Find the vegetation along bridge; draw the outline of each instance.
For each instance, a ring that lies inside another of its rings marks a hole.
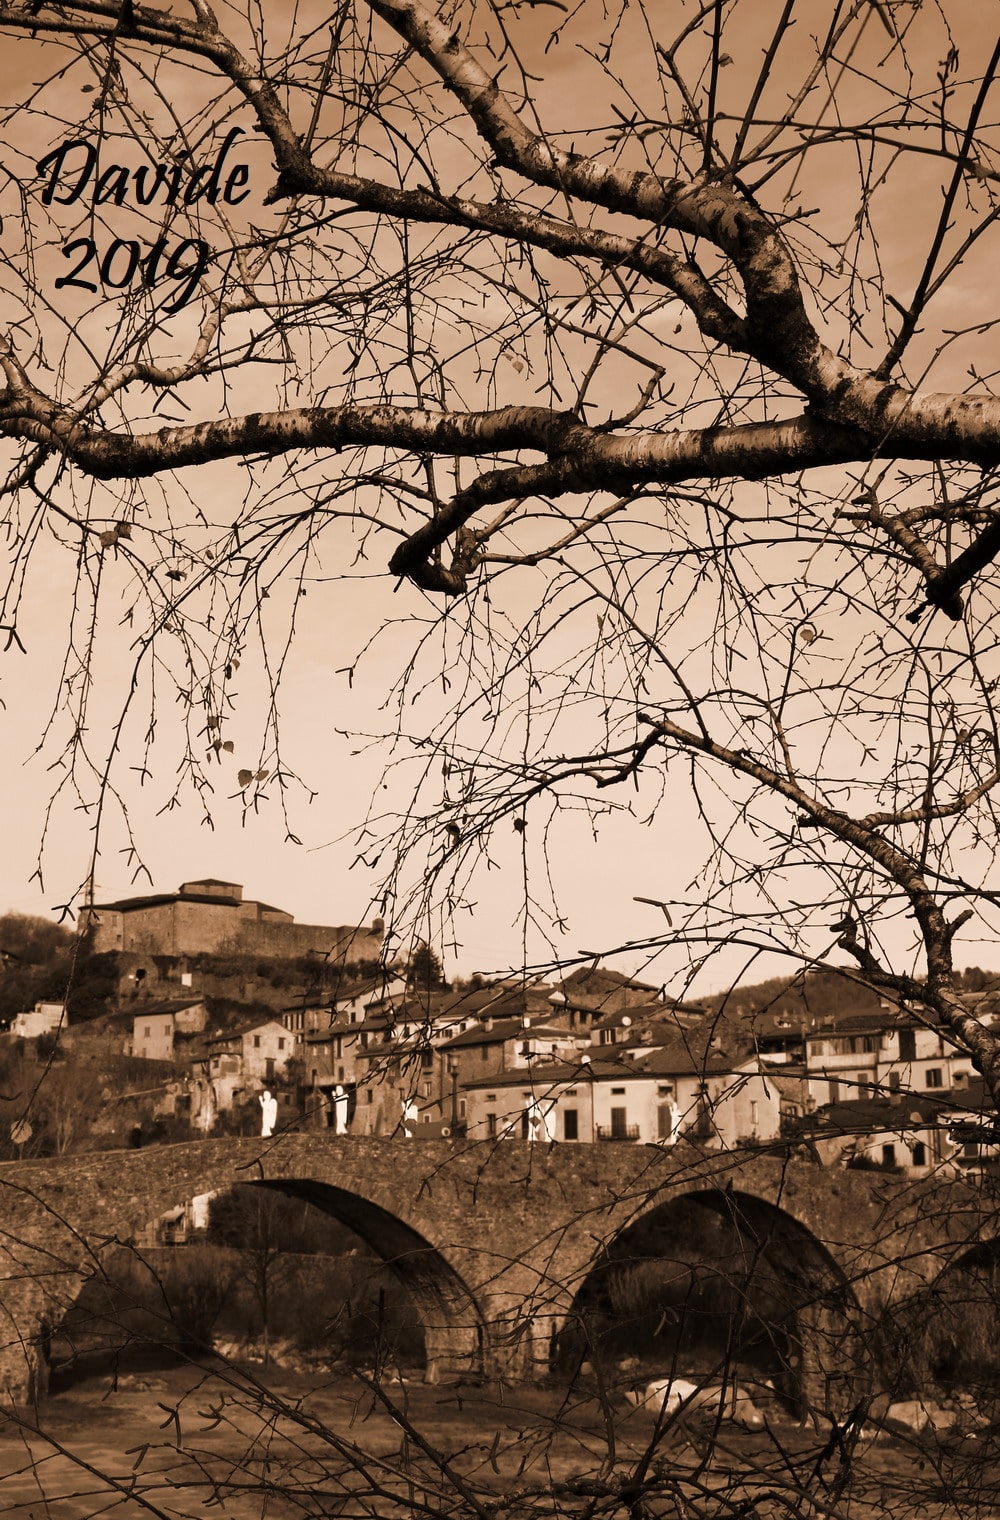
[[[693,1206],[725,1218],[738,1233],[747,1259],[764,1261],[794,1299],[800,1347],[799,1394],[819,1408],[838,1408],[864,1374],[872,1327],[884,1322],[886,1311],[927,1288],[996,1234],[991,1196],[970,1179],[930,1184],[873,1172],[826,1169],[806,1159],[749,1152],[711,1153],[683,1143],[672,1150],[626,1144],[541,1146],[515,1141],[474,1144],[297,1134],[265,1138],[235,1138],[0,1165],[0,1310],[0,1385],[9,1401],[24,1403],[46,1392],[48,1339],[85,1284],[159,1216],[203,1193],[246,1182],[307,1199],[351,1228],[388,1262],[409,1290],[424,1327],[428,1379],[484,1373],[525,1380],[548,1370],[555,1348],[579,1322],[603,1260],[654,1228],[665,1242],[682,1233]]]

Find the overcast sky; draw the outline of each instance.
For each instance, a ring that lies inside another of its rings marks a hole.
[[[352,832],[368,805],[384,752],[364,752],[340,731],[373,732],[384,722],[378,699],[411,647],[410,619],[426,615],[426,600],[410,585],[397,590],[377,559],[351,566],[327,550],[299,610],[299,630],[282,682],[286,752],[303,782],[289,791],[287,822],[273,800],[247,818],[236,774],[252,755],[264,689],[259,670],[248,664],[232,729],[235,750],[216,767],[210,829],[196,801],[162,812],[180,752],[170,733],[171,713],[160,710],[154,774],[143,779],[133,767],[141,734],[131,729],[114,778],[128,806],[142,867],[111,808],[95,877],[98,901],[145,890],[172,891],[182,880],[208,876],[241,882],[246,893],[285,908],[303,922],[346,923],[371,918],[376,874],[357,864]],[[0,904],[20,911],[48,913],[76,897],[87,873],[93,819],[65,792],[51,815],[42,884],[34,874],[48,801],[58,780],[59,732],[38,750],[48,717],[59,704],[59,681],[74,581],[72,556],[45,547],[18,632],[26,652],[13,646],[0,655],[0,687],[6,782],[0,801],[4,865]],[[657,909],[634,903],[635,896],[666,898],[683,893],[705,848],[698,819],[687,809],[677,809],[655,834],[631,818],[605,824],[596,843],[586,830],[559,844],[556,886],[568,926],[551,947],[568,956],[660,928]],[[461,948],[445,956],[451,970],[501,970],[549,953],[540,934],[522,935],[519,843],[514,838],[497,849],[495,868],[482,873],[474,892],[476,912],[461,915],[454,931]],[[918,265],[943,175],[930,159],[881,202],[880,254],[904,284]],[[593,66],[583,53],[561,44],[545,53],[540,44],[557,12],[541,7],[527,22],[539,72],[536,101],[543,120],[564,128],[580,118],[579,80],[592,89]],[[133,669],[128,632],[108,610],[94,654],[95,725],[111,723]],[[994,258],[993,244],[978,249],[934,316],[945,326],[974,320]],[[991,38],[990,7],[950,0],[947,9],[967,57]],[[817,179],[800,187],[803,199],[824,208],[833,226],[848,210],[839,204],[840,170],[832,154]],[[241,487],[238,467],[216,466],[183,481],[192,496],[210,500]],[[732,33],[733,62],[726,82],[736,99],[740,81],[763,44],[743,22]],[[21,44],[7,34],[1,63],[8,101],[26,88]],[[635,33],[629,88],[639,97],[651,78],[646,39]],[[353,687],[343,671],[387,616],[400,621],[381,636]],[[66,131],[84,130],[92,100],[66,89]],[[21,117],[13,126],[22,171],[31,158],[32,135]],[[916,47],[941,49],[943,27],[928,20],[926,36],[915,32]],[[260,216],[269,175],[254,161],[254,214]],[[402,806],[406,789],[394,778],[384,798],[390,807]],[[524,574],[526,610],[542,581]],[[46,43],[30,51],[36,70],[44,65]],[[519,394],[519,375],[505,374],[511,400]],[[862,86],[841,80],[845,103]],[[707,631],[694,619],[693,641]],[[945,359],[937,383],[950,378]],[[289,826],[302,843],[286,840]]]

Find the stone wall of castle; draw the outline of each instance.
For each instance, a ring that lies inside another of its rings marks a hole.
[[[288,960],[313,955],[347,965],[378,958],[384,929],[379,919],[369,926],[327,926],[296,923],[290,915],[252,901],[235,903],[205,901],[180,897],[121,908],[101,907],[92,914],[93,952],[117,951],[137,955],[190,955],[207,954],[270,957]]]

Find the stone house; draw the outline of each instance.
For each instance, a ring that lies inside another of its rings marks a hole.
[[[830,1021],[804,1035],[806,1069],[810,1094],[817,1107],[899,1091],[920,1095],[947,1091],[973,1081],[976,1074],[968,1053],[956,1049],[940,1030],[887,1003],[878,1014],[863,1014]]]
[[[207,1010],[201,997],[146,1003],[133,1015],[131,1041],[126,1053],[145,1059],[165,1061],[173,1061],[177,1054],[177,1039],[180,1034],[191,1034],[203,1031],[207,1022]]]
[[[296,1051],[294,1037],[278,1019],[270,1019],[210,1035],[204,1042],[202,1052],[192,1058],[191,1121],[197,1128],[209,1131],[220,1114],[244,1108],[266,1088],[279,1086]]]
[[[1000,1172],[1000,1131],[991,1097],[979,1076],[967,1086],[950,1092],[916,1095],[899,1090],[861,1099],[844,1100],[824,1107],[811,1118],[803,1133],[811,1148],[825,1165],[868,1165],[918,1178],[943,1171],[955,1173]]]
[[[680,1042],[668,1048],[639,1055],[607,1059],[583,1057],[573,1063],[561,1062],[472,1079],[465,1086],[468,1132],[471,1138],[529,1137],[532,1113],[540,1105],[547,1113],[551,1137],[559,1141],[598,1143],[616,1141],[670,1144],[684,1136],[721,1150],[776,1138],[780,1129],[780,1097],[756,1059],[732,1061],[722,1055],[697,1058]]]
[[[451,1126],[452,1118],[458,1126],[464,1123],[465,1103],[458,1091],[457,1064],[449,1061],[442,1047],[476,1022],[462,995],[444,992],[410,996],[390,1009],[371,1011],[359,1025],[353,1026],[356,1093],[351,1132],[359,1134],[399,1134],[406,1106],[415,1104],[418,1123]]]
[[[571,1061],[590,1046],[588,1036],[547,1021],[533,1021],[526,1017],[496,1019],[488,1015],[484,1021],[445,1041],[439,1048],[451,1071],[456,1076],[460,1088],[475,1077],[523,1068],[533,1063],[543,1064],[562,1059]]]
[[[559,1015],[570,1029],[585,1030],[609,1014],[624,1013],[635,1007],[662,1003],[665,989],[640,982],[622,973],[596,964],[575,971],[563,979],[548,999],[552,1016]]]
[[[41,1001],[36,1003],[32,1009],[17,1013],[9,1024],[8,1032],[15,1037],[32,1039],[60,1028],[65,1022],[65,1006],[58,1002]]]
[[[405,997],[405,980],[400,975],[387,974],[351,987],[326,1004],[285,1009],[281,1020],[296,1039],[296,1054],[302,1064],[306,1109],[315,1125],[322,1127],[333,1123],[332,1095],[338,1087],[347,1097],[350,1115],[354,1115],[358,1081],[368,1074],[369,1066],[364,1054],[375,1030],[384,1033],[393,1006]]]

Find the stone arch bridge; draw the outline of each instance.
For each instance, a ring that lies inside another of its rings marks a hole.
[[[657,1210],[668,1223],[671,1204],[691,1198],[729,1216],[753,1252],[793,1261],[814,1287],[799,1313],[804,1327],[802,1389],[810,1402],[829,1407],[831,1379],[857,1375],[857,1329],[938,1276],[945,1266],[994,1234],[992,1196],[972,1181],[921,1183],[873,1172],[833,1170],[780,1154],[708,1152],[684,1143],[671,1150],[628,1144],[546,1146],[513,1141],[474,1144],[291,1133],[267,1139],[233,1138],[0,1165],[0,1387],[15,1404],[32,1400],[46,1389],[45,1339],[112,1251],[136,1238],[151,1221],[200,1193],[250,1182],[306,1198],[347,1224],[387,1261],[411,1292],[424,1327],[428,1378],[480,1371],[527,1379],[549,1363],[554,1337],[572,1316],[579,1292],[609,1244]]]

